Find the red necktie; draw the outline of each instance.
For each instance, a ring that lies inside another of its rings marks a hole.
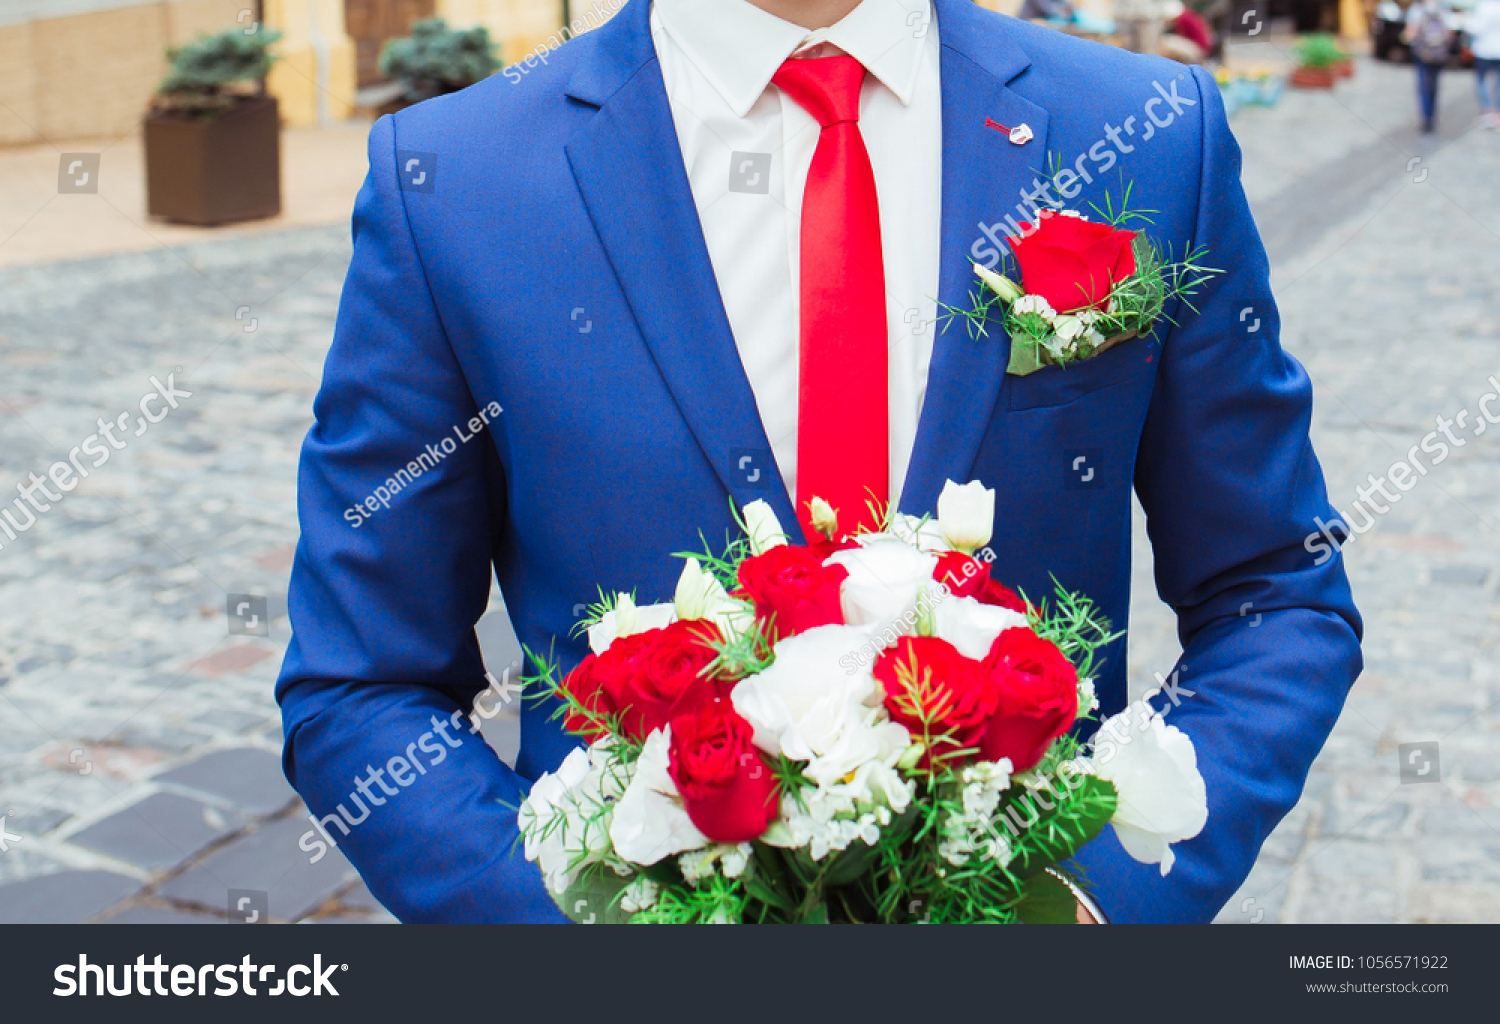
[[[808,506],[813,496],[823,497],[837,511],[840,534],[876,524],[866,505],[872,497],[883,506],[889,498],[888,385],[888,341],[879,212],[874,174],[858,124],[860,89],[866,70],[854,57],[845,55],[784,62],[771,80],[822,126],[802,198],[800,237],[800,333],[796,505],[805,536],[815,539]]]

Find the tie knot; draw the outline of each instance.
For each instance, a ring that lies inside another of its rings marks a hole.
[[[864,66],[852,56],[840,55],[831,57],[811,59],[787,59],[773,76],[772,82],[783,90],[824,128],[843,122],[857,122],[859,117],[859,95],[865,72]]]

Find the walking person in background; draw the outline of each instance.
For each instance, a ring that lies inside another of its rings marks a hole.
[[[1408,9],[1403,39],[1410,46],[1417,77],[1418,95],[1424,133],[1432,133],[1435,124],[1439,73],[1446,62],[1451,51],[1453,33],[1439,0],[1420,0]]]
[[[1479,122],[1482,127],[1500,130],[1500,0],[1480,0],[1472,13],[1467,27],[1473,54],[1477,96],[1480,108]],[[1490,87],[1487,96],[1486,85],[1487,79]]]
[[[1160,41],[1168,17],[1180,12],[1181,5],[1170,0],[1113,0],[1113,15],[1117,24],[1117,36],[1124,47],[1134,53],[1157,55],[1160,48]]]

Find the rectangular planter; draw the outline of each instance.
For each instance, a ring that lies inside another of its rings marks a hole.
[[[209,225],[275,216],[280,212],[279,118],[276,100],[269,96],[248,96],[211,119],[176,111],[154,111],[145,118],[144,133],[149,215],[183,223]]]

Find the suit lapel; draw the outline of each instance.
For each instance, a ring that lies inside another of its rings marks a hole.
[[[1030,64],[1023,51],[996,32],[993,16],[968,0],[935,0],[941,41],[942,137],[942,208],[939,301],[966,309],[977,283],[969,260],[976,242],[991,246],[980,225],[987,225],[1002,242],[1006,214],[1021,222],[1017,208],[1022,188],[1031,192],[1033,178],[1045,176],[1048,112],[1006,86]],[[903,511],[917,515],[935,511],[937,497],[946,479],[966,483],[1004,384],[1010,342],[993,318],[983,338],[971,337],[961,321],[937,330],[918,433],[899,504]],[[1035,137],[1024,145],[1012,144],[1004,133],[984,125],[988,118],[1007,126],[1029,125]]]
[[[794,510],[776,466],[723,305],[682,158],[666,93],[649,32],[649,0],[633,0],[612,21],[578,41],[595,46],[568,87],[569,96],[599,109],[565,148],[576,184],[641,333],[681,413],[726,490],[741,504],[762,497],[771,503],[783,525],[796,522]]]

